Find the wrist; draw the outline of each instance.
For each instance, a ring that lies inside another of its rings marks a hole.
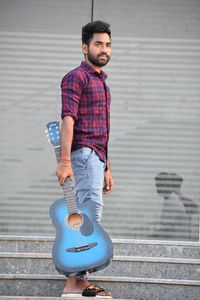
[[[71,163],[67,161],[62,161],[62,159],[59,163],[59,166],[70,167],[71,167]]]
[[[110,167],[106,165],[105,170],[105,172],[111,171]]]
[[[60,157],[60,161],[65,162],[71,163],[71,160],[69,158],[65,157]]]
[[[109,171],[111,169],[110,164],[110,160],[108,158],[106,162],[105,172]]]
[[[61,166],[65,168],[71,168],[71,165],[58,164],[60,165],[58,166]]]

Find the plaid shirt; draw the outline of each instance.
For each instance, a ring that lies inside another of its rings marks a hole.
[[[74,128],[74,135],[72,145],[72,151],[82,147],[89,147],[95,150],[101,160],[105,161],[107,156],[107,145],[109,137],[110,123],[110,104],[111,98],[109,89],[105,82],[107,75],[102,71],[99,73],[97,72],[85,62],[82,62],[80,66],[70,72],[63,78],[61,83],[62,95],[62,113],[60,117],[71,116],[75,119]]]

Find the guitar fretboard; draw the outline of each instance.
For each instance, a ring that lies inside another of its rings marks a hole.
[[[74,195],[71,181],[69,177],[68,177],[65,182],[63,186],[63,188],[64,196],[66,200],[66,204],[68,209],[69,214],[78,213],[78,209],[76,203],[74,199]],[[57,163],[59,163],[61,152],[61,147],[59,146],[55,146],[57,147],[54,147],[55,152],[57,161]]]

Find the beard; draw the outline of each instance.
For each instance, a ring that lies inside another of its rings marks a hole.
[[[95,57],[89,50],[87,57],[90,62],[94,65],[98,67],[102,67],[106,65],[110,59],[110,56],[106,55],[108,54],[102,53],[100,54]],[[106,56],[106,59],[102,59],[101,56]]]

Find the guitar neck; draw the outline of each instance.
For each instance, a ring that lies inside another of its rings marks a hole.
[[[61,155],[61,146],[59,145],[60,146],[55,146],[54,148],[56,157],[57,163],[59,163]]]
[[[74,194],[73,192],[72,185],[71,181],[69,177],[67,177],[65,182],[63,186],[62,185],[64,194],[66,200],[66,204],[68,209],[69,214],[78,213],[78,209],[76,203],[74,199]],[[61,154],[61,149],[60,144],[59,146],[55,146],[54,148],[57,161],[57,163],[59,163]]]

